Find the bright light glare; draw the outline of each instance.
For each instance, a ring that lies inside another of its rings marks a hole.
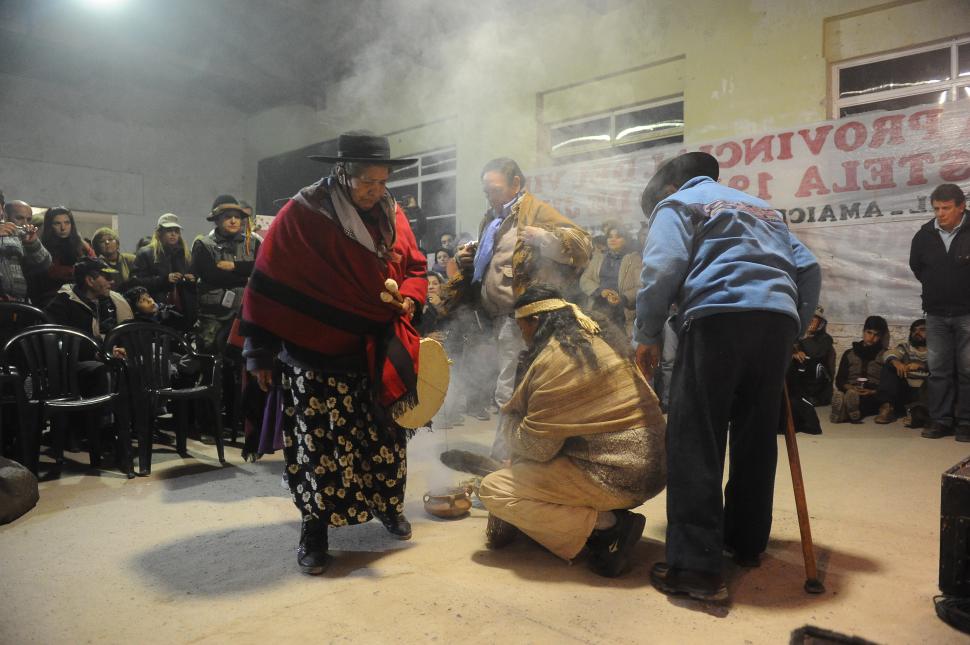
[[[101,10],[110,10],[118,8],[127,3],[127,0],[79,0],[80,4],[92,9]]]

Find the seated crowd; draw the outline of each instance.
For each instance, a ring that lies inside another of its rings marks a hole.
[[[238,348],[234,348],[230,333],[241,304],[242,291],[253,268],[260,241],[252,231],[250,206],[228,194],[217,197],[207,218],[214,228],[189,244],[183,237],[178,215],[163,213],[149,241],[132,253],[122,252],[118,232],[108,227],[97,229],[90,242],[81,237],[71,209],[61,206],[49,208],[35,227],[30,204],[16,199],[2,204],[4,219],[0,227],[0,302],[24,303],[40,309],[50,323],[76,329],[101,343],[117,326],[129,321],[163,325],[177,332],[195,352],[223,356],[223,394],[226,413],[232,415],[245,382]],[[193,362],[174,352],[172,369],[184,387],[192,385],[200,369]],[[24,328],[13,314],[1,314],[0,329],[3,345]],[[104,379],[81,379],[85,396],[103,393],[109,385]],[[123,347],[104,347],[106,353],[125,360]],[[11,454],[14,432],[4,436],[4,454]],[[95,364],[87,367],[102,373],[104,365]]]

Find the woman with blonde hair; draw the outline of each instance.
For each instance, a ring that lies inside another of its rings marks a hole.
[[[182,236],[178,217],[170,212],[159,217],[156,229],[149,244],[139,249],[135,257],[133,272],[140,285],[146,287],[156,302],[173,304],[171,295],[179,282],[195,282],[195,277],[191,272],[191,255],[187,244]]]
[[[94,232],[92,239],[92,246],[96,254],[106,262],[110,267],[118,272],[112,283],[112,290],[123,293],[129,288],[139,286],[137,280],[133,280],[134,254],[121,252],[118,232],[110,227],[103,227]]]

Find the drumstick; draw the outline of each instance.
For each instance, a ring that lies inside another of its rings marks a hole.
[[[403,298],[400,293],[397,282],[393,279],[388,278],[384,283],[385,291],[381,291],[380,298],[384,303],[390,303],[394,302],[403,303]]]

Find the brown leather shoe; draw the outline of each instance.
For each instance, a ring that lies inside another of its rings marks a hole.
[[[878,414],[875,419],[875,423],[880,424],[888,424],[895,421],[895,417],[893,404],[889,402],[885,402],[880,406]]]
[[[653,586],[663,593],[670,595],[686,595],[693,599],[708,602],[722,603],[728,600],[728,591],[721,575],[714,573],[695,571],[685,569],[671,568],[664,562],[658,562],[651,568],[650,578]]]

